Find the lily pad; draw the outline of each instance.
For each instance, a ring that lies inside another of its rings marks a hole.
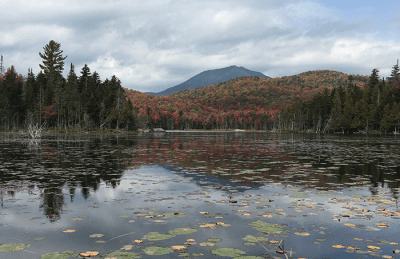
[[[211,242],[203,242],[199,243],[199,245],[204,247],[205,246],[215,246],[215,243]]]
[[[105,236],[102,234],[93,234],[88,237],[95,238],[99,238]]]
[[[248,242],[252,242],[254,243],[263,241],[267,241],[269,239],[265,237],[262,237],[264,236],[255,237],[251,235],[247,235],[245,238],[241,238],[244,240]]]
[[[173,237],[173,235],[169,234],[161,234],[157,232],[149,232],[148,234],[143,237],[147,239],[150,241],[155,241],[169,239]]]
[[[57,252],[51,253],[43,255],[41,259],[63,259],[74,258],[78,258],[80,257],[79,254],[74,253],[74,251],[64,251],[59,253]]]
[[[18,251],[26,248],[30,246],[26,244],[2,244],[4,245],[0,245],[0,251],[3,252]]]
[[[153,246],[143,249],[143,250],[146,254],[151,255],[161,255],[173,253],[174,251],[173,249],[166,247],[160,247]]]
[[[237,257],[241,255],[245,254],[245,252],[241,250],[233,248],[213,248],[210,250],[212,254],[221,256],[230,257]]]
[[[141,258],[137,253],[131,252],[113,252],[106,255],[105,254],[105,258],[110,258],[127,259],[132,259]]]
[[[173,213],[166,213],[161,215],[164,215],[162,216],[169,217],[185,217],[186,215],[185,213],[181,213],[177,214]]]
[[[308,236],[311,235],[307,232],[295,232],[296,235],[303,236]]]
[[[256,230],[266,233],[271,233],[273,234],[282,232],[282,228],[278,225],[276,224],[272,224],[262,221],[258,220],[258,221],[247,224],[254,227]]]
[[[197,230],[196,229],[188,228],[177,228],[175,229],[174,229],[168,232],[169,234],[174,235],[178,235],[189,234],[197,232]]]

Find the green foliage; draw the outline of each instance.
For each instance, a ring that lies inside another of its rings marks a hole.
[[[399,119],[400,87],[396,82],[387,84],[384,80],[379,80],[379,70],[373,69],[366,83],[362,86],[357,85],[353,76],[347,78],[350,81],[347,87],[339,86],[327,91],[330,92],[329,96],[321,102],[322,96],[318,94],[309,100],[304,102],[299,102],[291,105],[283,111],[282,116],[286,121],[294,120],[292,116],[295,110],[297,115],[302,114],[307,114],[302,117],[296,116],[297,121],[302,120],[305,129],[311,129],[316,132],[325,131],[329,131],[334,132],[338,131],[343,132],[367,132],[371,130],[389,132],[396,131],[400,125]],[[395,66],[392,72],[392,81],[396,77],[398,68]],[[332,103],[332,106],[326,105],[329,109],[324,109],[322,103]],[[289,128],[290,125],[285,127]],[[297,122],[297,125],[301,124]]]

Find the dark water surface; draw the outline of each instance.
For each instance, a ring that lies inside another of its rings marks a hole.
[[[168,132],[163,134],[101,135],[49,135],[35,142],[15,134],[0,134],[0,184],[1,192],[0,225],[0,258],[68,258],[87,251],[100,252],[95,258],[227,258],[224,253],[232,251],[244,258],[287,258],[276,250],[292,251],[292,258],[364,258],[377,257],[390,258],[393,250],[400,249],[398,194],[400,189],[400,138],[395,136],[350,136],[299,134],[270,134],[258,132]],[[5,251],[8,244],[24,244],[29,246],[18,251]],[[122,250],[127,257],[109,253]],[[71,250],[69,255],[60,253]],[[280,248],[274,242],[281,242]]]

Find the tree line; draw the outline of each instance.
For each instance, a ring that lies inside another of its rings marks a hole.
[[[367,132],[373,130],[390,132],[397,131],[400,124],[400,76],[398,64],[393,66],[391,76],[385,80],[379,79],[379,69],[374,69],[370,76],[350,75],[335,71],[324,70],[310,71],[296,75],[277,78],[241,77],[217,84],[183,91],[167,96],[154,96],[123,88],[119,79],[115,76],[102,81],[96,71],[92,73],[86,63],[77,75],[72,62],[66,79],[62,74],[65,58],[60,43],[51,40],[38,55],[42,58],[41,70],[36,76],[30,68],[26,77],[18,74],[12,66],[4,74],[1,58],[0,81],[0,130],[26,129],[30,125],[39,125],[49,128],[84,130],[115,129],[133,130],[158,127],[166,129],[234,129],[311,131],[316,132]]]
[[[39,56],[44,60],[40,66],[41,70],[36,76],[30,68],[26,77],[17,73],[12,65],[5,73],[0,75],[0,129],[5,130],[26,129],[28,125],[37,124],[46,127],[62,129],[83,129],[87,130],[100,129],[120,129],[133,130],[137,129],[136,120],[132,111],[132,103],[127,97],[119,79],[115,76],[102,82],[99,75],[96,71],[92,73],[86,63],[78,76],[72,63],[67,78],[63,78],[64,62],[65,58],[60,44],[52,40],[44,48],[43,53],[39,52]]]
[[[309,100],[300,102],[293,104],[283,111],[277,119],[278,121],[279,129],[285,130],[322,132],[359,133],[366,133],[372,131],[390,133],[394,132],[397,133],[400,125],[400,80],[399,65],[397,64],[392,67],[391,76],[385,79],[379,79],[379,69],[373,69],[368,81],[363,87],[361,87],[353,83],[353,76],[348,76],[348,84],[339,86],[332,89],[326,88]]]

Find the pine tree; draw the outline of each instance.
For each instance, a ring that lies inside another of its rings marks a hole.
[[[43,59],[43,64],[39,64],[40,68],[44,70],[44,73],[47,79],[48,79],[48,83],[52,85],[53,86],[59,78],[64,68],[64,61],[67,57],[68,56],[63,57],[62,55],[63,51],[60,49],[61,45],[61,44],[56,42],[52,40],[43,48],[44,50],[43,54],[39,52],[39,56]]]

